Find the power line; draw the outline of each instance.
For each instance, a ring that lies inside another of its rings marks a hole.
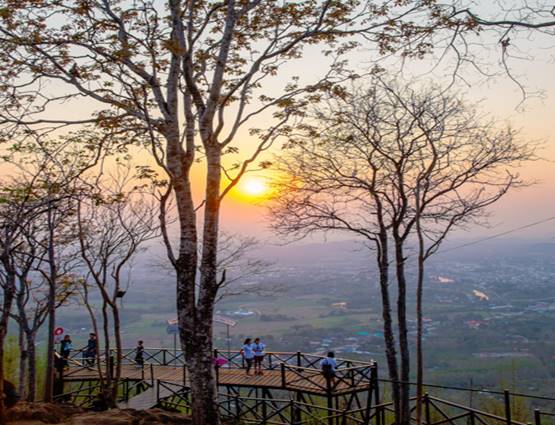
[[[536,226],[542,224],[555,220],[555,215],[547,218],[534,222],[514,228],[483,238],[463,244],[450,248],[439,251],[437,254],[445,253],[451,251],[474,245],[487,241],[494,239],[522,230]]]

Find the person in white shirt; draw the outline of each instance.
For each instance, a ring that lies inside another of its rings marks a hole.
[[[253,345],[254,351],[254,375],[263,375],[262,366],[263,360],[265,355],[265,351],[266,345],[261,342],[260,338],[256,338]]]

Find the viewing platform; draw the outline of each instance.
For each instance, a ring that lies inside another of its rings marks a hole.
[[[263,375],[246,375],[241,354],[237,351],[216,351],[213,358],[225,364],[215,368],[218,387],[218,405],[222,416],[233,423],[250,424],[294,425],[393,425],[393,402],[381,400],[377,365],[374,361],[367,362],[337,358],[337,371],[334,380],[324,377],[319,367],[323,356],[298,352],[268,352],[263,363]],[[157,407],[191,413],[191,390],[189,384],[189,372],[181,350],[157,349],[147,348],[144,352],[144,364],[138,367],[134,360],[136,351],[132,349],[121,350],[121,377],[118,388],[118,407],[142,410]],[[100,363],[92,367],[82,357],[82,352],[76,351],[68,360],[69,366],[57,376],[57,393],[54,400],[85,407],[92,407],[100,391],[100,377],[114,376],[118,355],[112,350],[109,357],[100,359]],[[422,398],[424,415],[422,425],[529,425],[512,417],[510,395],[506,390],[504,400],[504,416],[466,406],[426,394]],[[542,425],[542,418],[555,417],[553,413],[534,411],[534,425]],[[414,414],[417,399],[412,396],[410,410]],[[412,416],[411,425],[417,423]]]
[[[225,360],[225,364],[219,367],[215,367],[218,385],[225,387],[257,388],[296,391],[317,395],[340,395],[369,390],[376,366],[374,362],[363,362],[337,358],[338,367],[335,378],[328,381],[322,374],[319,364],[324,357],[300,352],[267,352],[263,364],[263,375],[246,375],[242,357],[238,351],[215,351],[214,358]],[[134,361],[135,349],[125,349],[122,354],[121,379],[150,382],[161,381],[182,384],[188,388],[188,372],[182,352],[165,349],[145,349],[143,366],[138,368]],[[65,382],[98,380],[99,374],[98,367],[88,367],[78,353],[74,353],[69,362],[69,369],[65,370],[61,378]],[[102,360],[100,364],[103,376],[107,373],[106,361]],[[113,363],[111,369],[115,367],[116,352],[111,355]]]

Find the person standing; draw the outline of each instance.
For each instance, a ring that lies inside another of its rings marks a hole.
[[[95,333],[90,333],[89,339],[85,348],[84,355],[86,365],[90,367],[94,366],[95,362],[96,355],[97,349],[97,338]]]
[[[72,348],[72,341],[69,335],[65,335],[63,339],[60,343],[60,353],[62,357],[63,361],[64,367],[68,367],[68,361]]]
[[[266,345],[262,342],[260,338],[256,338],[253,345],[254,353],[254,375],[263,375],[262,367],[263,361],[265,355],[265,351]]]
[[[246,374],[250,376],[250,371],[252,367],[254,359],[254,345],[251,338],[246,338],[240,352],[246,364]]]
[[[138,368],[142,368],[144,364],[144,350],[143,341],[139,339],[136,349],[135,360],[137,369]]]

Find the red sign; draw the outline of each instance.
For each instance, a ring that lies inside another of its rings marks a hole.
[[[63,334],[64,333],[64,329],[61,327],[59,327],[55,329],[54,334],[54,335],[58,336]]]

